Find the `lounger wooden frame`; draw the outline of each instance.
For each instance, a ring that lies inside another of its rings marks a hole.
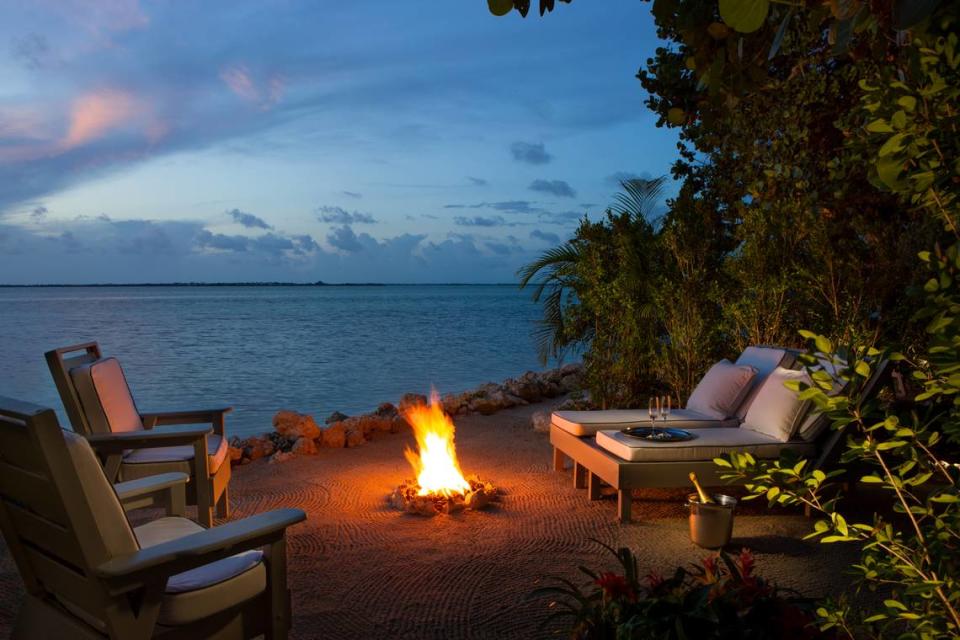
[[[180,639],[207,638],[249,638],[264,634],[270,639],[286,639],[291,620],[290,597],[287,586],[285,528],[305,519],[303,511],[287,508],[254,516],[125,555],[111,557],[94,524],[94,513],[82,489],[54,411],[0,396],[0,528],[28,591],[11,638],[36,640],[108,638],[130,640],[164,637]],[[189,625],[162,628],[157,621],[168,577],[247,550],[263,548],[268,587],[258,597]],[[155,491],[176,491],[186,478],[181,475],[178,482],[169,476],[153,482]],[[60,604],[65,601],[73,604],[73,612]],[[75,610],[81,610],[88,620],[81,620]],[[148,479],[139,480],[143,492]]]
[[[135,449],[188,445],[194,447],[194,457],[190,464],[192,481],[187,485],[186,498],[188,503],[197,506],[199,523],[206,527],[213,525],[214,508],[218,518],[229,518],[229,483],[231,475],[230,459],[226,458],[217,469],[209,470],[207,435],[213,432],[225,440],[225,417],[233,408],[227,407],[190,411],[140,413],[145,430],[120,433],[96,433],[85,413],[79,395],[69,372],[73,368],[99,360],[102,356],[98,343],[89,342],[51,350],[44,355],[74,431],[85,436],[100,456],[107,476],[112,482],[116,482],[125,464],[123,460],[124,452]],[[171,463],[168,471],[174,471],[179,463]],[[162,468],[164,463],[150,463]]]
[[[552,447],[552,467],[554,471],[564,471],[568,457],[573,462],[573,484],[576,489],[586,489],[589,500],[598,500],[602,497],[601,490],[604,483],[617,491],[617,518],[622,524],[632,521],[632,490],[647,488],[677,488],[689,485],[689,472],[695,472],[704,486],[715,486],[730,484],[720,479],[720,470],[711,460],[668,462],[637,462],[624,460],[600,447],[594,437],[578,437],[551,423],[550,440]],[[840,455],[838,446],[844,437],[844,431],[826,429],[817,442],[817,451],[813,469],[824,469],[834,464]],[[889,372],[888,363],[883,361],[877,367],[872,377],[866,384],[862,392],[866,398],[876,392]]]

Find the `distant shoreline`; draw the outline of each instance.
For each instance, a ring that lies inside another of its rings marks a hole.
[[[374,282],[356,283],[328,283],[321,281],[309,283],[281,282],[182,282],[160,283],[96,283],[74,284],[0,284],[0,288],[98,288],[147,287],[383,287],[406,286],[517,286],[517,283],[378,283]]]

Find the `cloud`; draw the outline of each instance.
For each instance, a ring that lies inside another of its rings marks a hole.
[[[235,64],[224,67],[221,71],[220,78],[235,95],[264,111],[268,110],[280,102],[285,89],[285,82],[283,77],[275,74],[268,77],[263,82],[258,82],[247,67],[241,64]]]
[[[490,217],[476,216],[472,217],[456,216],[454,219],[455,224],[459,226],[484,227],[490,227],[503,226],[507,224],[503,217],[499,216]]]
[[[339,206],[321,206],[316,209],[318,219],[322,222],[345,225],[358,224],[374,224],[378,221],[370,214],[364,213],[357,211],[350,212]]]
[[[46,37],[41,34],[33,32],[19,38],[14,38],[11,48],[11,54],[14,59],[20,60],[25,67],[32,70],[36,70],[44,67],[50,57],[50,47]]]
[[[246,228],[272,229],[272,226],[267,223],[261,218],[253,214],[242,211],[236,208],[226,212],[234,221]]]
[[[489,186],[489,181],[485,179],[471,176],[467,176],[467,180],[474,186],[483,187]]]
[[[514,252],[517,247],[516,246],[493,240],[488,240],[483,244],[491,251],[499,255],[508,255]]]
[[[340,192],[341,194],[351,198],[358,199],[362,198],[362,193],[344,190]]]
[[[530,143],[518,141],[511,144],[510,149],[513,158],[517,161],[535,165],[541,165],[549,163],[553,157],[546,151],[543,143]]]
[[[31,218],[37,219],[42,218],[49,212],[48,207],[40,205],[36,207],[32,210],[30,214]]]
[[[549,244],[554,245],[559,244],[560,239],[558,235],[550,232],[545,232],[538,229],[530,232],[530,238],[541,240]]]
[[[200,247],[222,251],[242,252],[246,252],[250,245],[250,238],[246,236],[236,235],[215,234],[206,229],[202,229],[196,237],[197,243]]]
[[[363,250],[363,245],[351,227],[347,225],[335,228],[326,237],[328,243],[336,249],[346,253],[355,253]]]
[[[562,180],[551,180],[535,179],[529,186],[530,190],[554,195],[558,197],[567,197],[572,198],[576,196],[575,190],[566,182]]]
[[[104,91],[87,93],[76,99],[71,108],[68,132],[61,142],[61,146],[66,149],[74,148],[101,137],[109,131],[123,126],[136,116],[139,110],[136,99],[128,92],[117,90],[106,90]]]
[[[313,253],[321,251],[320,245],[308,234],[290,236],[294,246],[294,252],[299,255]]]
[[[652,179],[652,175],[648,172],[643,172],[639,174],[633,172],[621,171],[610,174],[605,178],[605,182],[613,186],[619,187],[622,182],[640,178],[647,180]]]
[[[512,200],[510,201],[484,202],[473,204],[447,204],[443,207],[447,209],[486,208],[505,213],[520,214],[530,214],[547,213],[544,209],[534,206],[535,203],[524,200]]]

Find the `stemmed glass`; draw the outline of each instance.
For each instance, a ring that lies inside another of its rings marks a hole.
[[[660,414],[660,397],[650,397],[649,400],[648,412],[651,423],[651,438],[655,437],[656,431],[656,421]]]
[[[667,425],[668,418],[671,412],[671,395],[667,395],[663,397],[661,405],[661,409],[660,413],[662,418],[664,422],[664,426],[666,429]]]

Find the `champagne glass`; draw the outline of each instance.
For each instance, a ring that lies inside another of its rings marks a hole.
[[[661,406],[661,415],[666,429],[667,425],[668,418],[671,412],[671,395],[666,395],[663,399]]]
[[[660,401],[659,397],[650,397],[649,399],[648,412],[651,423],[651,436],[655,433],[656,425],[656,421],[659,416],[660,410]]]

